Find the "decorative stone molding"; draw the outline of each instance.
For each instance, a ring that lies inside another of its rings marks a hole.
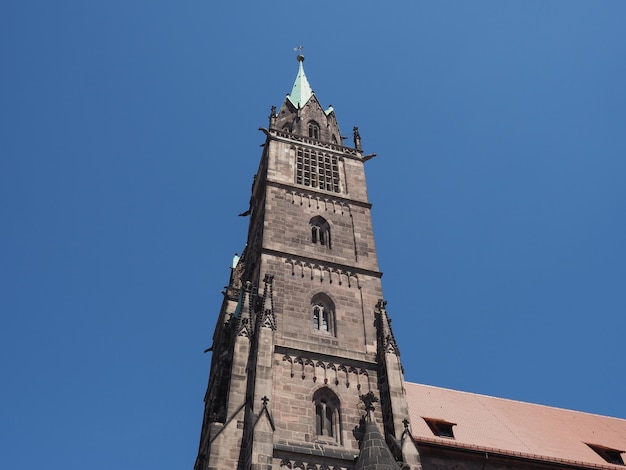
[[[241,318],[238,323],[237,330],[237,336],[241,336],[249,338],[252,336],[253,331],[250,323],[249,318]]]
[[[391,353],[399,356],[400,354],[399,348],[396,341],[391,328],[391,320],[388,315],[386,308],[387,302],[380,298],[375,308],[375,312],[378,317],[378,329],[379,341],[385,353]]]
[[[291,201],[292,204],[297,204],[319,210],[323,210],[327,212],[331,212],[343,215],[348,215],[350,212],[350,206],[346,203],[337,199],[318,195],[301,191],[291,190],[285,190],[286,199]]]
[[[246,281],[243,283],[241,295],[238,305],[234,314],[233,315],[237,322],[236,326],[237,336],[243,336],[251,338],[253,334],[253,324],[251,320],[253,315],[252,306],[252,286],[250,281]]]
[[[279,137],[298,142],[315,147],[327,149],[343,155],[360,158],[361,152],[355,149],[328,142],[324,142],[303,136],[285,132],[279,130],[271,129],[269,133]]]
[[[348,470],[348,467],[337,465],[329,465],[325,463],[317,463],[308,461],[298,460],[293,460],[286,458],[281,459],[280,470]]]
[[[369,375],[366,369],[356,367],[336,362],[316,360],[300,356],[295,356],[287,354],[283,356],[283,361],[289,369],[290,375],[293,379],[297,374],[303,381],[309,379],[314,382],[319,382],[325,384],[333,383],[337,386],[342,385],[348,388],[352,385],[356,386],[357,390],[371,391]]]
[[[245,281],[242,287],[239,300],[235,312],[229,315],[228,321],[235,322],[234,326],[237,336],[243,336],[251,338],[258,328],[269,328],[276,331],[276,319],[273,306],[273,274],[266,274],[263,281],[264,285],[263,294],[259,295],[259,290],[256,286],[252,286],[251,281]]]
[[[273,284],[274,274],[265,274],[264,281],[264,287],[261,310],[258,314],[258,320],[260,327],[269,328],[275,331],[276,329],[276,319],[273,307]]]
[[[320,282],[327,282],[331,284],[334,282],[341,286],[346,282],[349,288],[354,285],[360,288],[358,275],[352,272],[316,263],[293,259],[286,259],[285,263],[290,266],[292,277],[297,275],[303,278],[308,277],[312,280],[319,279]]]

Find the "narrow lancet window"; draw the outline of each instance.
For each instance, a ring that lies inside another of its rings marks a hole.
[[[331,440],[340,443],[341,429],[340,403],[336,394],[326,387],[323,387],[315,392],[313,399],[315,410],[315,431],[318,439],[327,440]]]
[[[315,216],[309,222],[311,230],[311,240],[313,244],[318,244],[327,248],[331,248],[331,233],[329,224],[323,217],[319,216]]]
[[[320,129],[318,124],[313,121],[308,124],[308,136],[311,138],[315,139],[319,139],[319,133]]]
[[[311,316],[314,330],[316,331],[335,334],[334,304],[330,298],[325,294],[321,293],[314,296],[311,301]]]

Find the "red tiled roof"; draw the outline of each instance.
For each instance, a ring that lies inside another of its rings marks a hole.
[[[451,447],[482,450],[540,460],[566,462],[595,467],[624,468],[623,466],[609,464],[586,444],[592,444],[626,452],[626,420],[540,405],[405,382],[413,436],[417,442],[429,442]],[[453,427],[454,439],[435,436],[423,418],[441,420],[457,424]]]

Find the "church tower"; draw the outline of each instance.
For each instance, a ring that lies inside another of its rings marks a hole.
[[[199,451],[194,470],[241,469],[307,470],[344,469],[420,468],[419,456],[409,432],[409,416],[398,347],[393,336],[383,297],[365,180],[364,163],[374,155],[364,156],[358,129],[353,130],[353,146],[344,146],[333,107],[323,108],[308,81],[303,68],[304,57],[299,54],[296,81],[278,112],[272,107],[260,161],[253,185],[249,210],[244,215],[250,216],[247,244],[240,258],[235,258],[214,333],[211,366]]]

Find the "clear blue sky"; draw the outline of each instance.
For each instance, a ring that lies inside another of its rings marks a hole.
[[[201,353],[209,345],[233,253],[243,247],[248,221],[236,215],[247,208],[251,183],[271,105],[280,106],[298,71],[293,46],[305,45],[307,76],[323,106],[333,104],[345,136],[358,124],[366,151],[379,154],[366,167],[384,289],[408,380],[423,383],[626,418],[624,355],[626,314],[626,1],[408,1],[404,2],[6,1],[0,5],[0,436],[0,469],[192,469],[197,449],[210,355]]]

